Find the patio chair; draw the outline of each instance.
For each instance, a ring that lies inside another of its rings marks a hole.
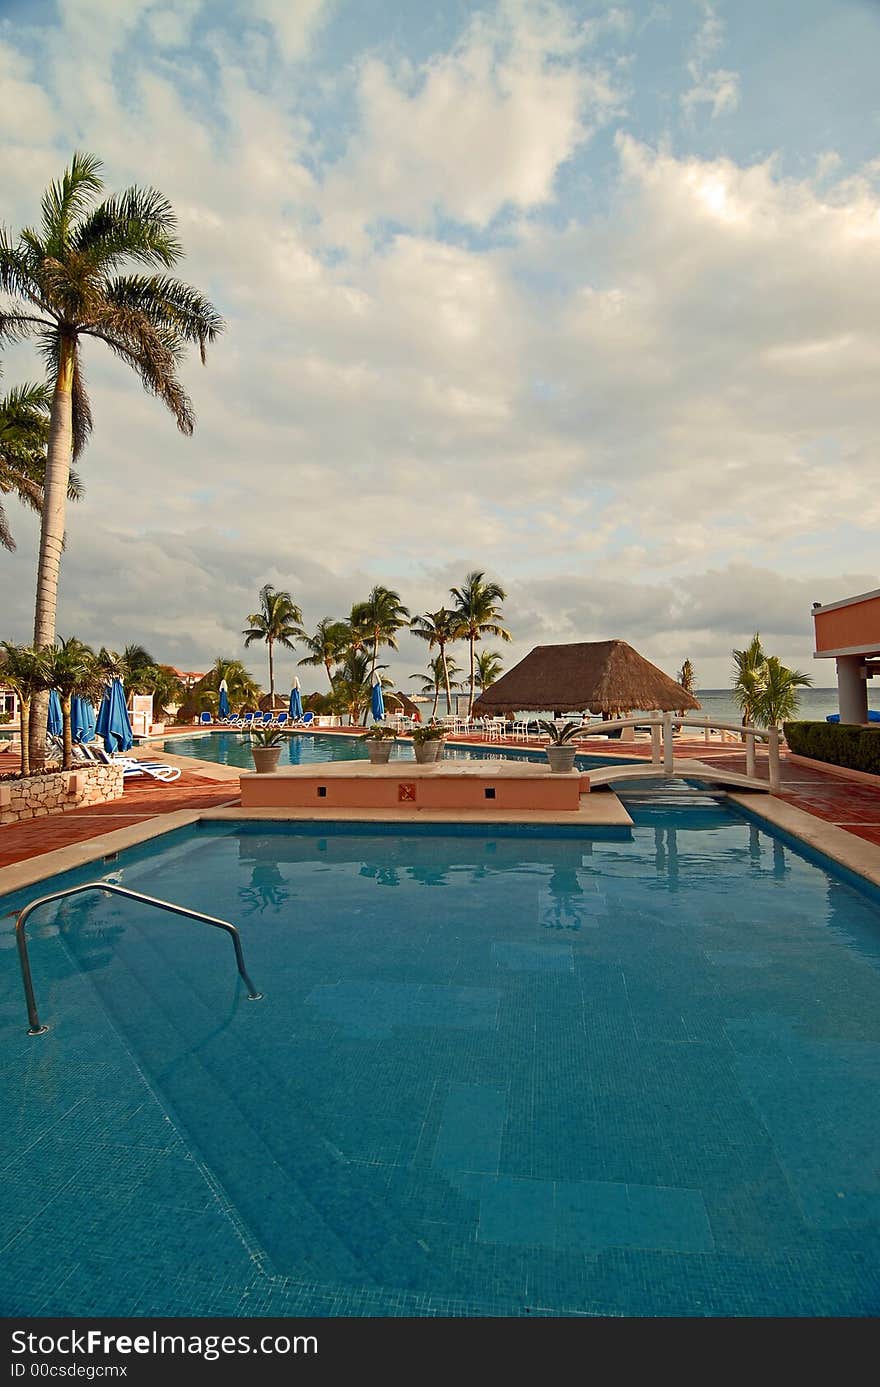
[[[125,755],[111,756],[104,748],[94,746],[83,749],[89,752],[87,759],[94,764],[107,765],[121,765],[123,769],[123,780],[143,776],[161,783],[170,783],[180,778],[181,773],[180,768],[174,767],[167,763],[150,761],[141,761]]]
[[[240,725],[242,729],[249,729],[254,725],[255,714],[252,712],[248,712],[243,715]]]
[[[300,725],[304,727],[310,726],[314,722],[315,716],[313,711],[309,710],[303,714]]]
[[[284,728],[288,723],[290,719],[290,715],[286,712],[280,712],[275,719],[274,725],[280,729]]]
[[[200,714],[199,723],[203,725],[212,724],[214,720],[210,712],[205,711]]]

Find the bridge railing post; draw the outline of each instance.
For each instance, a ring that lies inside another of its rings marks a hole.
[[[650,729],[651,735],[651,760],[653,765],[659,766],[662,760],[661,741],[661,725],[657,722],[653,722]]]
[[[669,776],[673,776],[673,749],[672,716],[671,712],[663,712],[663,761],[664,773]]]
[[[781,783],[780,774],[779,731],[775,726],[769,730],[768,751],[769,777],[770,790],[775,793],[779,792]]]
[[[753,730],[749,729],[746,734],[746,774],[754,778],[756,774],[756,738]]]

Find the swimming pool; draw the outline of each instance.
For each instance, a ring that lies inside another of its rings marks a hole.
[[[318,734],[297,734],[284,739],[280,765],[313,764],[332,761],[368,760],[368,752],[361,737]],[[199,736],[170,738],[163,743],[163,751],[169,753],[246,769],[253,769],[251,745],[247,737],[241,734],[217,732]],[[547,762],[543,751],[536,749],[503,747],[496,745],[469,747],[457,744],[444,746],[444,755],[467,760],[510,758]],[[414,761],[414,754],[411,742],[398,741],[392,746],[391,759]],[[583,768],[608,764],[603,758],[594,756],[578,756],[577,762]],[[628,758],[614,757],[615,762]]]
[[[880,1304],[880,1102],[880,905],[731,809],[702,798],[652,807],[633,796],[633,831],[519,828],[211,823],[175,833],[63,880],[107,878],[236,921],[262,1001],[248,1003],[221,933],[109,897],[78,897],[33,917],[31,958],[47,1036],[29,1038],[8,917],[2,923],[3,1240],[0,1305],[6,1314],[726,1314],[874,1314]],[[37,892],[1,901],[3,916]]]

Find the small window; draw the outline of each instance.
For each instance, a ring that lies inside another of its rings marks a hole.
[[[317,788],[317,796],[324,799],[327,795],[327,787],[319,785]]]
[[[484,795],[487,800],[494,800],[496,797],[496,791],[495,787],[484,787]]]

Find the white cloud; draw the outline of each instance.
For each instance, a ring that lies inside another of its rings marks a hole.
[[[717,51],[723,46],[725,28],[711,0],[696,0],[702,17],[700,27],[694,39],[686,66],[692,85],[679,99],[685,115],[692,116],[700,106],[710,105],[712,118],[735,111],[740,100],[740,77],[738,73],[724,68],[711,68],[710,64]]]

